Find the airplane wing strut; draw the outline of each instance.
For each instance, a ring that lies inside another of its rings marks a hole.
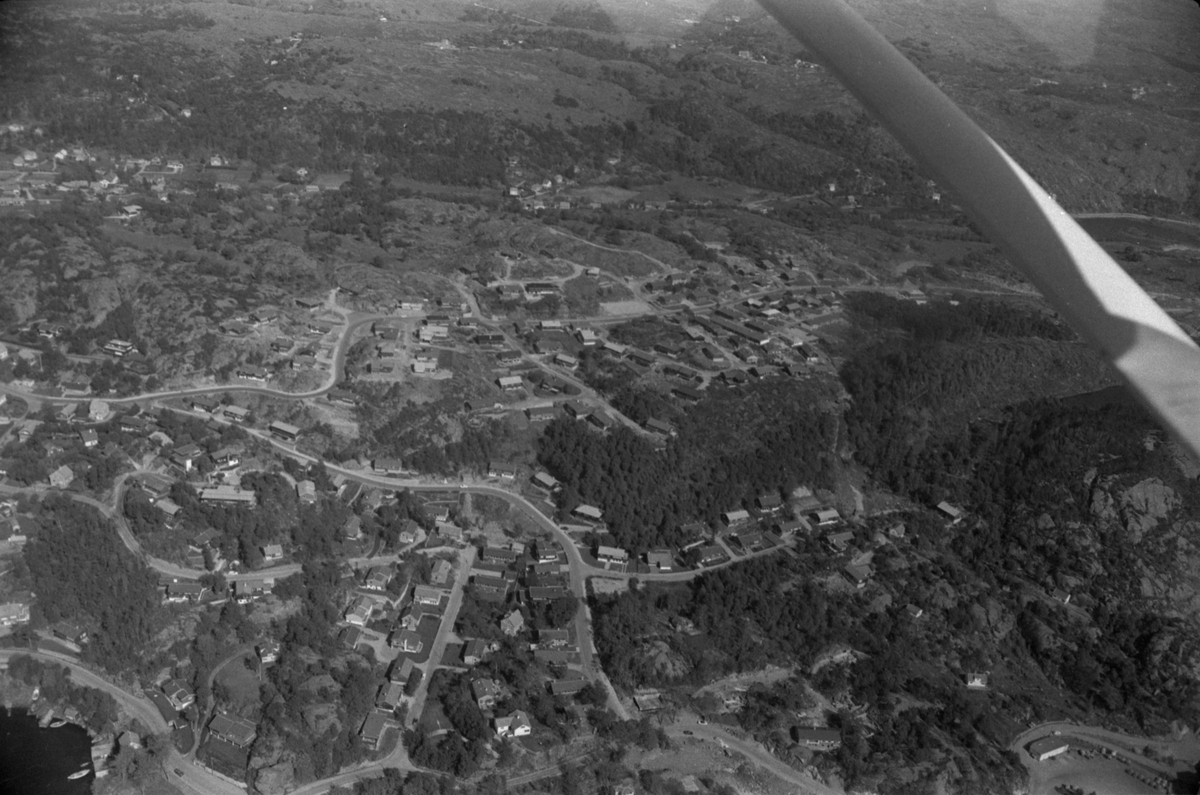
[[[1165,428],[1200,461],[1200,350],[1174,322],[1052,198],[1018,164],[907,59],[842,0],[758,0],[761,5],[823,62],[919,163],[923,170],[952,192],[967,214],[1028,278],[1083,337],[1099,348]]]

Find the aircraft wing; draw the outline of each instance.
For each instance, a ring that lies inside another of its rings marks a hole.
[[[1099,348],[1173,437],[1200,459],[1200,350],[1170,318],[1062,208],[982,130],[908,60],[842,0],[759,0],[760,4],[822,61],[939,184],[953,192],[963,209],[1083,337]]]

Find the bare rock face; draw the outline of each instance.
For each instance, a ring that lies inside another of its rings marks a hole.
[[[1121,519],[1132,541],[1136,543],[1141,540],[1146,532],[1153,529],[1173,511],[1181,505],[1181,500],[1176,492],[1156,478],[1150,478],[1140,482],[1121,493],[1117,499]]]
[[[284,795],[296,787],[294,766],[289,754],[285,754],[276,764],[258,770],[255,780],[255,789],[262,795]]]
[[[664,676],[674,678],[684,676],[688,670],[688,665],[685,659],[675,652],[663,641],[654,641],[646,649],[647,655],[657,671]]]
[[[1105,521],[1115,521],[1119,518],[1114,500],[1111,494],[1102,487],[1094,490],[1092,494],[1091,507],[1091,512],[1098,520]]]

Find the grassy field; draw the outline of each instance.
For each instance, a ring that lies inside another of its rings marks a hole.
[[[240,714],[248,714],[247,710],[255,710],[259,705],[259,695],[260,681],[258,675],[246,667],[245,660],[251,657],[232,661],[223,668],[214,681],[215,686],[222,689],[234,711]]]

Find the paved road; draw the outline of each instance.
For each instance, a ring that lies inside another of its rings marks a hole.
[[[469,578],[476,551],[473,546],[468,546],[461,552],[458,563],[459,567],[452,585],[448,602],[431,648],[428,662],[425,666],[425,674],[413,696],[408,713],[409,728],[415,725],[423,709],[432,677],[441,660],[463,600],[464,589]]]
[[[397,315],[385,314],[360,315],[338,308],[338,313],[343,315],[346,321],[335,347],[329,376],[325,384],[318,388],[302,392],[292,392],[248,384],[232,383],[216,386],[154,392],[122,397],[101,398],[111,405],[119,405],[228,392],[246,392],[287,399],[299,399],[320,397],[332,390],[338,381],[344,365],[347,348],[355,330],[379,320],[394,319]],[[22,398],[32,406],[36,404],[58,404],[77,403],[86,398],[74,397],[54,397],[28,392],[0,383],[0,392]]]
[[[760,744],[754,741],[741,740],[719,726],[709,724],[684,727],[676,725],[666,729],[667,734],[677,741],[692,739],[718,743],[742,754],[760,766],[797,788],[795,792],[807,795],[845,795],[842,791],[834,789],[790,767],[772,755]],[[692,732],[692,736],[684,735],[684,731]]]
[[[206,678],[206,688],[209,693],[209,704],[205,707],[203,719],[199,722],[199,726],[206,726],[215,708],[216,696],[211,692],[216,677],[224,667],[235,660],[239,660],[253,653],[253,646],[248,644],[240,647],[229,654],[212,669]],[[195,742],[188,756],[192,755],[198,750],[201,732],[196,732]]]
[[[169,728],[159,712],[148,699],[135,695],[91,671],[70,658],[63,655],[25,650],[0,650],[0,660],[5,666],[13,656],[26,655],[44,662],[51,662],[65,665],[71,669],[71,678],[75,683],[99,689],[113,696],[126,714],[141,721],[144,725],[159,733],[168,732]]]

